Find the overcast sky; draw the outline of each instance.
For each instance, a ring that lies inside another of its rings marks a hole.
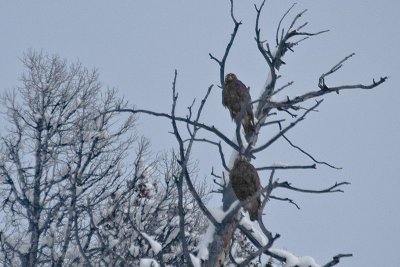
[[[293,80],[294,86],[286,90],[280,97],[291,96],[317,89],[318,77],[351,52],[357,53],[341,70],[327,80],[328,85],[367,83],[386,75],[390,77],[388,82],[373,90],[344,92],[325,96],[318,113],[309,114],[309,118],[288,134],[292,141],[320,159],[344,168],[338,171],[322,166],[313,171],[278,172],[277,177],[288,180],[298,187],[322,188],[344,180],[351,183],[342,194],[318,195],[290,194],[284,191],[276,192],[282,197],[292,197],[301,207],[300,211],[285,203],[272,202],[266,211],[265,221],[271,231],[280,233],[281,237],[276,243],[276,247],[286,249],[297,255],[311,255],[320,263],[325,263],[338,253],[355,253],[353,258],[343,260],[341,266],[398,266],[400,261],[399,244],[400,240],[399,145],[400,114],[397,107],[400,99],[399,84],[400,58],[398,48],[400,3],[396,0],[373,1],[369,0],[304,0],[297,4],[292,15],[304,9],[308,9],[301,22],[309,21],[309,31],[332,30],[304,42],[285,58],[286,64],[281,71],[281,85]],[[0,1],[0,78],[0,93],[19,85],[19,77],[23,70],[20,58],[29,49],[58,54],[71,62],[79,61],[89,68],[97,68],[104,85],[118,88],[121,95],[137,107],[169,112],[174,68],[178,70],[179,112],[184,115],[193,98],[201,98],[209,85],[215,84],[203,117],[204,121],[215,126],[229,136],[234,128],[228,113],[221,105],[221,94],[218,88],[218,66],[209,58],[208,53],[221,58],[233,28],[229,13],[229,1],[204,0],[200,1],[95,1]],[[254,39],[255,1],[236,1],[235,12],[237,19],[243,22],[227,63],[227,72],[233,72],[251,88],[251,94],[255,99],[266,78],[267,66],[257,49]],[[154,152],[175,146],[174,139],[168,133],[170,126],[169,122],[142,116],[140,120],[139,131],[151,139]],[[260,167],[276,163],[301,164],[311,163],[304,156],[281,143],[258,155],[255,164]],[[275,30],[280,17],[294,1],[280,0],[269,0],[263,14],[261,26],[263,38],[273,41]],[[222,172],[216,149],[202,144],[195,148],[194,158],[199,159],[200,177],[210,174],[212,166]],[[262,178],[265,182],[269,173],[261,173]]]

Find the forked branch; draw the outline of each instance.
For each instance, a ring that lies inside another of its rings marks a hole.
[[[210,53],[209,54],[210,58],[214,60],[219,64],[220,68],[220,87],[223,89],[224,84],[225,68],[226,61],[228,57],[230,51],[240,26],[242,23],[241,21],[237,21],[234,15],[233,8],[233,0],[230,0],[230,13],[232,20],[234,23],[234,29],[231,35],[230,41],[229,41],[227,45],[223,56],[221,60],[220,60],[215,57]]]

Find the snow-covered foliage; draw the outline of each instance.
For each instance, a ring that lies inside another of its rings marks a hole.
[[[153,259],[143,258],[140,260],[139,267],[158,267],[160,266],[157,261],[156,261]]]
[[[126,187],[118,189],[110,198],[107,204],[111,209],[100,215],[101,219],[93,227],[96,234],[110,249],[103,252],[103,257],[107,257],[116,265],[120,264],[132,266],[143,264],[141,258],[155,259],[167,266],[179,266],[181,261],[181,248],[179,238],[179,220],[177,206],[177,190],[175,185],[174,178],[179,170],[175,160],[165,155],[146,166],[143,156],[145,152],[147,144],[139,148],[139,153],[135,163],[135,172],[132,179],[127,180]],[[206,221],[189,192],[185,189],[184,202],[185,210],[186,232],[189,249],[194,250],[206,228]],[[198,184],[198,188],[203,196],[207,196],[204,185]],[[111,236],[119,242],[115,246],[106,239]],[[100,243],[95,245],[101,247]]]
[[[236,231],[234,235],[233,242],[231,248],[231,254],[232,258],[230,258],[227,262],[226,266],[232,267],[237,266],[238,263],[240,263],[248,257],[249,255],[257,250],[240,231]],[[256,258],[256,259],[252,260],[248,265],[250,267],[259,267],[263,266],[261,260]]]
[[[179,266],[181,259],[181,247],[178,240],[179,222],[175,177],[180,170],[173,155],[151,156],[148,140],[136,138],[133,129],[136,117],[119,115],[109,111],[125,106],[124,102],[117,98],[114,90],[102,90],[96,71],[90,71],[77,64],[68,66],[65,61],[57,57],[31,52],[24,56],[23,61],[26,70],[21,79],[22,85],[15,91],[4,95],[4,113],[8,121],[8,134],[3,137],[0,147],[0,262],[0,266],[87,266],[89,262],[93,266],[156,266],[162,265]],[[184,187],[185,220],[187,224],[185,228],[189,249],[194,250],[198,244],[201,235],[205,232],[206,222],[188,190]],[[203,184],[196,183],[200,194],[205,201],[207,193]]]
[[[112,188],[122,178],[117,173],[124,168],[122,160],[135,139],[131,132],[135,117],[129,116],[117,123],[115,114],[102,113],[122,104],[113,90],[108,90],[101,94],[101,87],[96,71],[89,71],[78,64],[68,65],[60,57],[28,52],[22,60],[26,70],[21,79],[22,84],[16,91],[8,93],[3,97],[5,116],[8,120],[8,133],[3,138],[0,147],[0,176],[4,178],[0,186],[1,213],[2,222],[0,234],[2,236],[0,254],[3,266],[34,266],[45,265],[51,262],[55,264],[68,265],[81,260],[79,256],[82,244],[89,243],[90,237],[79,235],[80,229],[88,225],[89,218],[82,218],[84,211],[91,210],[104,196],[106,188]],[[108,131],[108,136],[101,135],[103,131]],[[100,123],[94,123],[100,117]]]

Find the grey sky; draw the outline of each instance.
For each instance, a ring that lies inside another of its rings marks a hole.
[[[398,106],[400,95],[398,88],[400,61],[397,45],[399,41],[399,1],[393,0],[378,1],[364,0],[305,0],[298,3],[294,11],[309,10],[301,20],[310,22],[306,28],[313,32],[330,28],[330,32],[305,41],[285,58],[287,65],[283,66],[281,84],[294,80],[294,86],[284,92],[281,97],[317,89],[318,77],[351,52],[357,53],[341,70],[327,80],[330,85],[366,83],[385,75],[390,77],[387,83],[371,91],[351,91],[327,96],[318,113],[313,114],[289,134],[292,140],[319,159],[341,166],[343,170],[335,171],[323,166],[314,171],[278,172],[278,177],[286,178],[296,186],[321,188],[343,180],[351,182],[343,194],[319,195],[281,194],[293,198],[302,207],[300,211],[285,203],[272,202],[267,209],[266,223],[272,231],[282,234],[275,247],[286,249],[297,255],[311,255],[320,263],[326,262],[337,253],[355,253],[353,258],[343,260],[342,266],[397,266],[400,261],[399,246],[400,236],[399,155],[400,147],[398,137],[400,126]],[[222,107],[218,82],[218,66],[209,59],[208,53],[221,57],[233,28],[229,15],[229,1],[204,0],[200,1],[91,1],[0,1],[0,49],[2,57],[0,63],[0,93],[19,84],[18,78],[23,70],[19,59],[28,48],[51,53],[56,53],[72,62],[80,60],[86,67],[98,67],[103,84],[117,87],[130,103],[140,107],[166,112],[170,111],[171,85],[174,69],[178,68],[179,111],[183,116],[193,97],[201,98],[210,84],[216,84],[203,119],[230,136],[234,126],[227,111]],[[243,23],[227,64],[227,72],[235,72],[250,88],[254,99],[265,81],[267,66],[257,50],[254,39],[255,2],[236,0],[235,15]],[[154,150],[167,149],[175,144],[173,138],[166,132],[170,130],[168,122],[143,116],[140,120],[140,132],[152,139]],[[305,157],[281,143],[259,155],[255,161],[258,166],[269,165],[275,162],[283,162],[291,164],[310,163]],[[264,37],[272,41],[279,18],[294,1],[270,0],[264,10],[261,27]],[[212,165],[221,171],[217,150],[201,145],[193,156],[200,161],[201,176],[210,173]]]

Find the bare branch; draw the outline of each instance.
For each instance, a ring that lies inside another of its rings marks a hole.
[[[337,183],[337,182],[332,186],[328,188],[320,190],[301,189],[296,187],[290,186],[292,185],[288,182],[282,182],[276,184],[276,188],[280,187],[281,188],[285,188],[294,191],[305,193],[313,193],[317,194],[324,193],[328,193],[343,192],[343,190],[337,188],[343,185],[347,185],[351,184],[347,182],[343,182]]]
[[[119,108],[121,109],[116,109],[108,111],[108,113],[113,112],[126,112],[134,114],[146,114],[158,117],[163,117],[168,119],[187,123],[193,126],[199,127],[208,131],[214,134],[234,149],[238,151],[239,151],[239,146],[233,142],[226,136],[221,132],[214,126],[209,126],[203,123],[199,123],[198,121],[193,121],[186,119],[188,118],[177,117],[173,117],[169,114],[164,113],[156,112],[150,110],[123,108]]]
[[[183,170],[180,175],[174,179],[177,185],[178,193],[178,202],[179,224],[179,235],[182,249],[183,253],[186,263],[189,266],[193,267],[192,261],[191,261],[190,257],[186,238],[185,233],[185,218],[183,203]],[[179,145],[180,160],[177,162],[181,165],[182,169],[186,169],[186,165],[188,161],[188,157],[185,157],[185,152],[184,148],[183,141],[178,130],[175,119],[175,111],[178,95],[176,92],[176,86],[177,70],[175,70],[173,83],[172,88],[172,108],[171,115],[172,119],[171,122],[173,127],[174,133]]]
[[[284,166],[286,165],[278,166],[280,165],[272,166],[260,167],[256,168],[257,171],[272,170],[280,170],[297,169],[316,169],[316,164],[311,164],[313,165],[292,165]]]
[[[233,7],[233,0],[230,0],[230,14],[232,19],[234,23],[234,29],[229,42],[228,43],[223,56],[222,60],[219,60],[216,58],[210,53],[209,54],[210,58],[214,60],[219,64],[220,68],[220,85],[223,90],[224,84],[225,68],[225,64],[231,48],[235,39],[237,33],[242,22],[238,22],[234,16]]]
[[[386,81],[389,77],[381,77],[378,82],[374,80],[371,84],[366,85],[362,84],[349,85],[345,85],[333,87],[327,87],[324,82],[321,86],[323,89],[316,91],[309,92],[295,98],[280,102],[269,102],[268,105],[269,107],[286,109],[291,108],[295,105],[299,103],[303,102],[309,99],[315,98],[329,93],[335,92],[337,93],[342,90],[353,89],[362,89],[367,90],[372,89],[378,86]]]
[[[256,246],[257,248],[261,248],[263,247],[254,235],[247,229],[242,225],[239,224],[238,227],[239,230],[248,238],[250,242]],[[285,258],[280,256],[273,253],[268,250],[263,250],[263,254],[270,256],[276,259],[281,262],[285,262]],[[279,234],[276,234],[275,237],[278,238],[280,237]]]
[[[320,77],[320,84],[324,83],[322,82],[321,81],[327,76],[335,72],[340,69],[343,65],[343,63],[355,55],[355,53],[351,53],[351,54],[347,56],[342,60],[334,66],[327,72],[322,74]]]
[[[343,168],[337,167],[335,167],[335,166],[323,161],[319,161],[315,159],[312,155],[308,153],[304,150],[298,146],[294,145],[284,134],[283,137],[292,147],[293,147],[297,149],[310,158],[316,163],[325,165],[331,168],[339,170]]]
[[[341,258],[347,257],[351,257],[354,255],[350,254],[339,254],[335,256],[334,256],[332,260],[333,261],[331,261],[321,267],[329,267],[337,265],[340,261]]]
[[[281,201],[285,201],[291,203],[289,204],[293,204],[299,211],[300,209],[300,208],[292,199],[288,198],[284,198],[273,196],[271,194],[270,198],[273,199]]]
[[[221,142],[215,142],[204,138],[200,139],[195,138],[193,141],[200,142],[204,142],[217,146],[218,148],[221,159],[222,164],[225,170],[229,172],[230,170],[226,164],[226,162],[224,154],[222,148]],[[191,140],[189,139],[190,140],[185,140],[184,142]]]
[[[285,18],[293,8],[296,4],[297,3],[293,3],[291,7],[286,11],[280,20],[278,24],[277,31],[276,29],[276,34],[275,39],[277,47],[282,40],[282,36],[279,41],[279,33],[281,32],[280,28],[282,23]]]
[[[262,151],[268,147],[272,144],[278,139],[282,136],[288,131],[296,125],[305,118],[307,114],[318,107],[323,100],[319,100],[321,101],[317,101],[317,103],[308,110],[300,117],[295,121],[291,123],[272,138],[269,141],[257,148],[252,149],[251,152],[252,153],[256,153]]]
[[[293,85],[294,82],[292,81],[284,85],[279,88],[272,93],[271,96],[273,96],[277,94],[286,88],[292,85]]]

